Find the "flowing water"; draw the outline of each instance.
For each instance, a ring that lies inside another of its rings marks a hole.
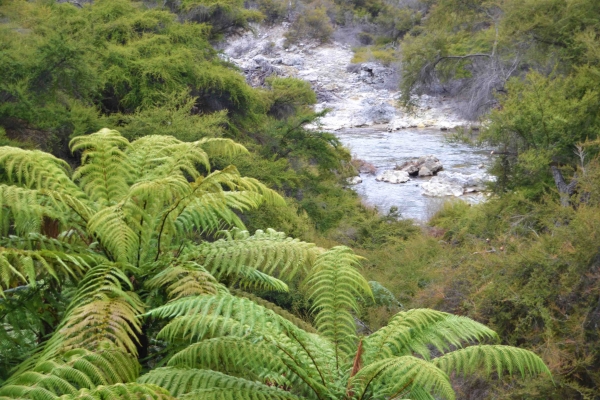
[[[373,128],[354,128],[335,132],[337,136],[345,146],[349,148],[354,157],[373,164],[377,169],[377,175],[413,158],[431,154],[437,157],[442,163],[446,171],[468,174],[481,173],[483,168],[490,164],[490,152],[461,143],[449,143],[444,137],[443,132],[433,129],[408,129],[390,132]],[[359,194],[365,203],[375,206],[383,213],[387,213],[391,207],[397,206],[403,218],[410,218],[423,222],[428,220],[441,206],[444,202],[455,197],[429,197],[422,194],[421,184],[430,178],[413,178],[406,183],[396,184],[375,181],[376,175],[361,173],[362,183],[353,186],[354,190]],[[485,196],[478,194],[460,197],[461,199],[472,202],[481,201]]]

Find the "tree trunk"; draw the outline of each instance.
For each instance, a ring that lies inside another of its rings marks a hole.
[[[574,194],[577,183],[577,177],[575,173],[569,184],[566,183],[560,170],[555,166],[551,166],[551,171],[556,185],[560,195],[561,203],[562,207],[568,207],[570,204],[570,197]]]

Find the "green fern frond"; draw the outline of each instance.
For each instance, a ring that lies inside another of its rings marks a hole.
[[[131,160],[133,167],[137,174],[137,179],[145,179],[157,177],[173,176],[177,174],[181,175],[186,174],[194,180],[199,176],[197,167],[201,165],[208,171],[210,170],[209,158],[204,148],[202,141],[188,143],[182,142],[174,137],[168,136],[150,135],[138,139],[132,143],[126,152]]]
[[[549,369],[544,363],[539,356],[530,351],[509,346],[495,345],[479,345],[460,349],[444,355],[433,360],[433,364],[448,373],[454,372],[458,373],[469,374],[479,371],[484,372],[486,376],[489,376],[495,371],[500,377],[505,370],[512,376],[516,371],[520,373],[521,377],[530,376],[545,373],[551,376]]]
[[[208,339],[191,345],[174,355],[168,362],[168,367],[208,369],[234,375],[250,377],[256,379],[275,373],[279,375],[290,372],[278,355],[275,348],[262,341],[254,342],[238,337],[220,337]]]
[[[371,290],[369,284],[356,268],[360,263],[360,258],[354,254],[352,250],[346,247],[335,247],[319,256],[316,261],[312,271],[305,284],[308,291],[308,297],[312,304],[311,310],[315,315],[314,323],[318,331],[331,341],[336,348],[336,356],[338,367],[347,354],[354,353],[356,345],[356,330],[354,318],[352,313],[357,313],[359,309],[358,299],[367,296],[372,297]]]
[[[248,150],[242,145],[233,141],[234,140],[223,138],[204,138],[196,142],[196,143],[204,149],[210,157],[222,157],[230,159],[239,155],[248,153]]]
[[[93,349],[97,347],[99,343],[108,340],[116,346],[132,354],[137,354],[137,344],[139,344],[137,337],[141,332],[141,321],[136,317],[144,310],[140,307],[133,306],[123,298],[114,298],[99,294],[94,296],[94,300],[84,305],[75,308],[68,316],[58,333],[63,337],[63,348],[78,347]]]
[[[246,289],[250,288],[269,291],[284,292],[288,292],[289,289],[286,283],[278,279],[252,268],[242,267],[233,278],[233,285]]]
[[[72,152],[82,151],[81,165],[73,175],[73,180],[79,184],[91,200],[106,205],[111,205],[120,201],[127,192],[133,173],[132,167],[124,150],[130,143],[116,131],[104,128],[98,132],[88,135],[73,138],[69,145]]]
[[[293,323],[294,325],[303,330],[310,333],[317,333],[316,329],[308,322],[301,319],[296,316],[288,311],[274,304],[251,293],[239,290],[232,290],[232,294],[238,297],[242,297],[247,298],[251,300],[261,306],[272,311],[283,318]]]
[[[106,349],[106,345],[102,344],[93,352],[82,349],[76,349],[69,351],[58,357],[40,362],[28,370],[14,376],[4,385],[0,389],[0,396],[5,396],[11,398],[26,398],[30,399],[49,398],[57,398],[63,395],[76,395],[80,389],[93,389],[102,385],[112,385],[131,381],[136,379],[139,374],[140,368],[135,358],[119,351]]]
[[[216,294],[218,290],[218,283],[214,277],[198,264],[193,262],[186,262],[176,264],[166,268],[162,271],[146,282],[146,286],[151,289],[155,289],[165,287],[168,297],[173,300],[177,300],[183,297],[194,296],[205,294]]]
[[[239,323],[240,328],[245,332],[249,330],[270,330],[282,325],[292,325],[273,312],[264,308],[248,299],[240,298],[227,294],[219,294],[217,295],[207,295],[182,298],[152,310],[146,314],[154,317],[163,318],[181,317],[172,321],[159,333],[158,337],[166,339],[171,341],[179,337],[186,337],[195,332],[190,339],[203,336],[205,330],[218,320],[225,321],[230,319]]]
[[[190,393],[189,398],[198,398],[199,395],[198,390],[209,389],[217,389],[224,393],[229,390],[240,391],[247,393],[253,391],[262,391],[271,389],[273,388],[262,383],[228,375],[216,371],[203,369],[184,369],[169,367],[155,369],[139,378],[137,382],[155,384],[166,389],[174,396],[180,398],[184,395]],[[297,399],[297,397],[292,395],[288,392],[284,392],[293,399]]]
[[[35,288],[37,281],[47,278],[52,278],[58,281],[62,281],[70,277],[76,280],[80,279],[88,269],[90,269],[97,261],[94,257],[90,256],[75,254],[68,254],[61,251],[43,250],[23,250],[11,248],[0,247],[0,296],[3,296],[3,290],[20,285],[28,284]]]
[[[231,400],[300,400],[301,398],[278,388],[262,385],[251,390],[245,389],[230,388],[222,389],[203,389],[192,392],[181,397],[181,399]]]
[[[283,207],[287,205],[284,199],[275,191],[269,188],[265,185],[256,179],[247,177],[241,178],[240,187],[244,189],[261,195],[263,202],[269,205]]]
[[[124,213],[122,203],[114,206],[104,208],[99,212],[92,216],[88,223],[88,230],[98,240],[114,261],[129,262],[133,263],[135,259],[139,241],[138,236],[134,230],[130,227],[132,221],[126,220],[126,214]]]
[[[396,398],[400,396],[409,396],[412,388],[421,388],[430,393],[432,392],[447,399],[454,400],[455,393],[445,372],[426,360],[410,356],[389,358],[371,363],[359,371],[351,380],[349,385],[355,394],[357,399],[365,399],[370,391],[374,391],[381,398]]]
[[[109,386],[100,386],[92,390],[83,389],[78,393],[74,395],[66,395],[61,397],[61,400],[138,400],[142,399],[147,400],[176,400],[168,391],[155,385],[147,384],[128,383],[124,384],[117,384]]]
[[[439,352],[446,352],[452,347],[462,347],[464,343],[481,341],[487,339],[494,339],[498,336],[494,331],[479,323],[468,318],[428,309],[415,309],[401,312],[392,317],[387,325],[371,335],[364,340],[365,352],[365,360],[378,360],[385,357],[408,355],[414,352],[427,359],[430,357],[431,350],[429,346],[434,346]]]
[[[269,229],[265,231],[258,230],[252,236],[246,231],[236,230],[230,231],[225,239],[221,239],[211,243],[206,242],[190,250],[186,257],[192,258],[205,265],[208,271],[218,278],[224,275],[236,275],[243,267],[250,267],[270,275],[291,279],[299,272],[307,272],[321,250],[313,244],[286,237],[285,234]]]
[[[76,198],[85,198],[85,195],[78,186],[74,184],[70,178],[71,169],[69,165],[64,161],[55,157],[48,153],[40,151],[32,151],[6,146],[0,147],[0,180],[15,185],[25,188],[40,190],[45,189],[62,192]]]

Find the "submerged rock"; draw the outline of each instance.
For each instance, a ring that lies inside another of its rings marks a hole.
[[[391,170],[387,170],[380,175],[376,177],[376,180],[386,182],[398,184],[396,183],[404,183],[410,180],[410,178],[407,172],[403,171]]]

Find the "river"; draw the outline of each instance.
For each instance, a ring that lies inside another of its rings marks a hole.
[[[375,128],[352,128],[334,132],[346,147],[350,149],[354,157],[371,163],[377,168],[378,174],[412,158],[431,154],[436,156],[442,163],[445,171],[459,172],[466,174],[481,173],[483,166],[490,165],[490,151],[479,149],[463,143],[450,143],[439,129],[407,129],[390,132]],[[366,204],[375,206],[383,213],[387,213],[392,206],[398,207],[402,217],[413,219],[420,222],[425,222],[440,208],[445,201],[457,199],[453,197],[429,197],[422,194],[421,183],[431,178],[414,178],[407,183],[397,184],[375,181],[375,175],[362,173],[361,177],[363,182],[352,187],[358,193]],[[470,202],[479,202],[485,197],[480,194],[459,197]]]

